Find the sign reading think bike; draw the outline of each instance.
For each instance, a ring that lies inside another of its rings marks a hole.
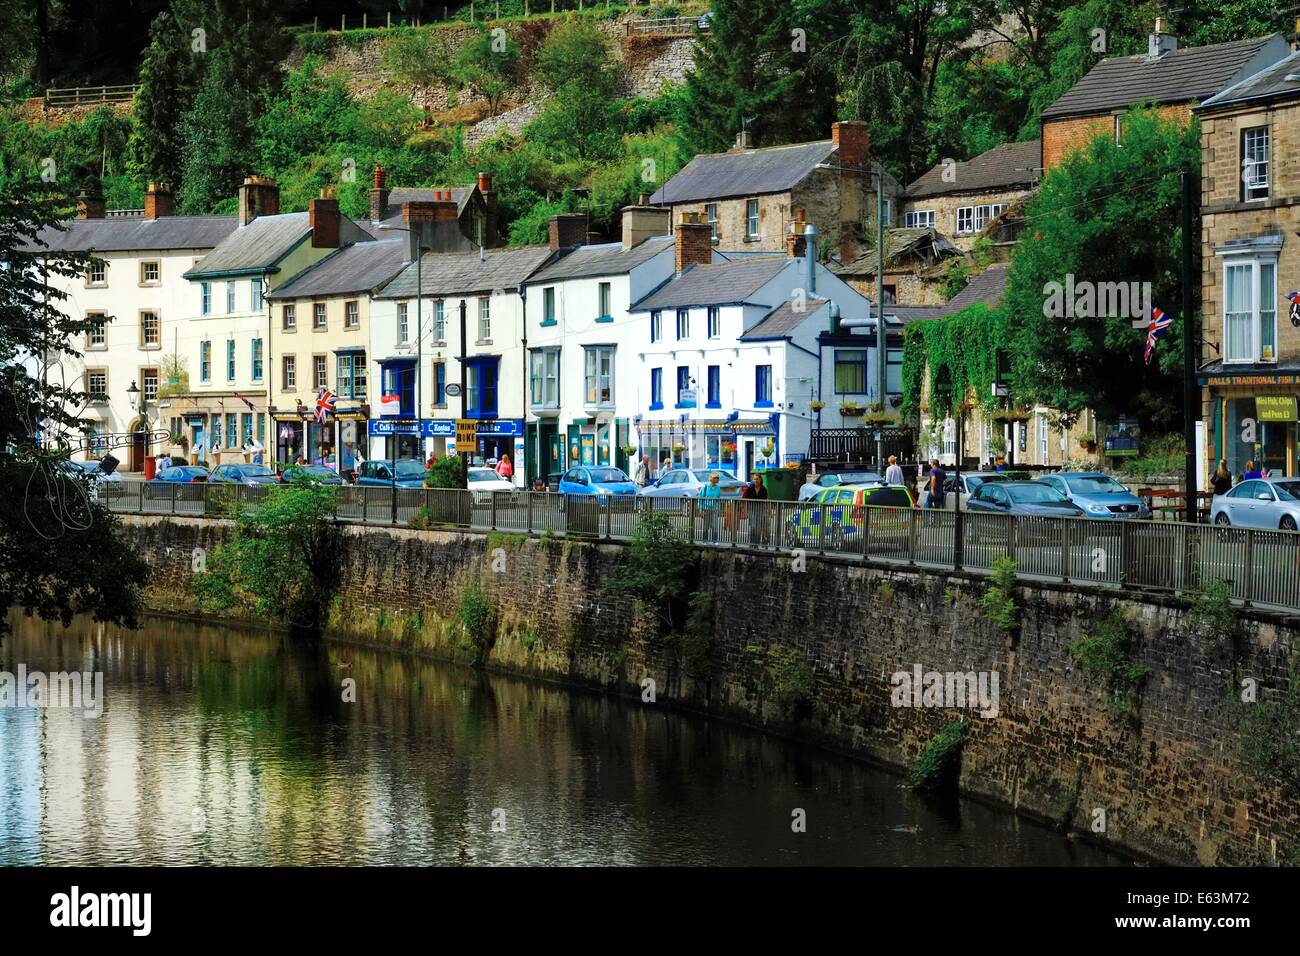
[[[455,450],[457,454],[466,453],[474,453],[477,449],[477,421],[470,419],[456,419],[456,443]]]

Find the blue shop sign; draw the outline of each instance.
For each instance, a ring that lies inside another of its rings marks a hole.
[[[480,435],[522,437],[524,433],[524,423],[522,419],[514,419],[510,420],[489,420],[477,422],[476,433]]]
[[[423,420],[371,419],[368,424],[368,434],[373,437],[383,437],[396,435],[430,437],[455,437],[455,422],[444,420]]]

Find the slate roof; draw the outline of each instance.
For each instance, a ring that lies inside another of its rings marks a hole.
[[[203,216],[169,216],[151,220],[138,216],[63,221],[56,226],[47,226],[35,237],[46,246],[32,244],[35,251],[111,252],[122,251],[157,251],[177,249],[213,249],[234,231],[237,225],[237,217]]]
[[[539,245],[507,249],[488,249],[482,262],[479,251],[460,253],[429,253],[423,256],[420,268],[422,272],[420,294],[428,296],[453,296],[512,289],[529,279],[553,255],[548,245]],[[417,266],[412,262],[379,291],[377,298],[391,299],[414,297],[417,293]]]
[[[887,325],[895,320],[905,326],[915,321],[939,317],[944,307],[940,306],[921,306],[894,305],[886,307],[886,315]]]
[[[1001,300],[1007,283],[1009,263],[992,263],[982,272],[971,279],[967,286],[945,304],[939,312],[940,317],[950,315],[972,304],[982,303],[994,308]]]
[[[671,204],[737,196],[751,196],[786,191],[805,179],[819,163],[828,161],[837,152],[831,139],[806,143],[696,156],[651,197],[650,202],[656,204]]]
[[[185,273],[185,277],[192,279],[221,274],[258,271],[271,266],[311,233],[309,212],[298,212],[268,216],[260,216],[248,224],[237,228],[195,266]]]
[[[932,254],[936,260],[962,254],[960,249],[932,227],[891,227],[886,230],[885,265],[887,271],[901,258],[909,253]],[[861,255],[847,262],[832,259],[828,267],[837,275],[856,276],[875,274],[877,258],[875,248],[870,248]]]
[[[822,311],[828,303],[828,299],[816,298],[803,303],[801,309],[796,310],[793,302],[785,301],[759,320],[756,324],[742,334],[741,341],[750,340],[788,337],[799,326]]]
[[[989,150],[965,162],[957,163],[950,177],[952,182],[944,181],[944,164],[937,164],[910,184],[905,193],[905,198],[917,198],[954,193],[995,191],[1001,189],[1031,188],[1037,184],[1040,175],[1038,170],[1041,160],[1041,141],[1036,139],[1031,141],[1004,144]]]
[[[360,242],[338,249],[269,294],[267,298],[271,300],[315,297],[364,292],[377,288],[395,276],[407,263],[408,241],[405,236],[395,239],[387,238],[380,241]]]
[[[675,276],[632,306],[632,311],[641,311],[700,306],[750,303],[750,296],[796,260],[782,256],[747,258],[735,261],[708,265],[693,265],[679,276]]]
[[[1300,52],[1292,54],[1279,62],[1256,73],[1206,100],[1201,104],[1200,112],[1208,112],[1218,108],[1233,107],[1256,101],[1300,97],[1300,81],[1286,79],[1300,74]]]
[[[532,276],[529,283],[546,283],[566,279],[625,274],[657,255],[673,248],[674,239],[671,235],[646,239],[629,250],[624,250],[621,242],[578,246],[570,252]]]
[[[1144,54],[1103,60],[1040,115],[1043,120],[1073,115],[1093,115],[1123,109],[1140,102],[1167,103],[1199,102],[1287,54],[1290,48],[1279,34],[1269,36],[1180,49],[1152,61]]]

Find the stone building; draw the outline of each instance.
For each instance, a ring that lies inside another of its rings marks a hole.
[[[1200,377],[1203,392],[1207,467],[1222,457],[1235,475],[1241,473],[1248,458],[1259,461],[1276,475],[1300,475],[1300,448],[1297,441],[1297,400],[1300,395],[1300,285],[1300,85],[1294,79],[1300,68],[1300,54],[1294,54],[1207,100],[1197,110],[1202,132],[1202,305],[1203,325]]]
[[[905,303],[912,305],[942,305],[945,301],[944,285],[948,267],[953,260],[961,258],[962,250],[932,227],[897,227],[887,229],[883,291],[886,304]],[[873,243],[860,255],[846,262],[832,258],[828,268],[874,302],[876,293],[877,255]]]
[[[828,140],[756,149],[748,147],[748,133],[741,133],[734,148],[724,153],[698,155],[649,198],[651,203],[671,208],[673,229],[683,221],[683,214],[700,214],[710,226],[713,243],[720,251],[785,253],[787,234],[801,209],[806,220],[817,224],[824,247],[836,251],[845,262],[860,255],[876,225],[876,173],[884,180],[886,223],[892,223],[902,186],[870,157],[867,125],[860,122],[836,122]]]
[[[442,188],[389,188],[384,167],[375,167],[369,198],[369,229],[373,234],[388,227],[401,227],[403,223],[403,209],[410,203],[455,202],[455,228],[441,231],[431,238],[433,252],[455,252],[476,250],[480,246],[493,247],[500,244],[501,223],[499,219],[497,198],[491,174],[479,172],[475,183],[470,186]]]
[[[1176,115],[1190,121],[1193,109],[1204,100],[1278,62],[1290,53],[1287,41],[1279,34],[1179,50],[1177,38],[1166,30],[1164,20],[1157,19],[1154,32],[1149,35],[1147,54],[1104,59],[1059,99],[1041,113],[1041,166],[1045,171],[1054,167],[1070,152],[1102,134],[1122,138],[1123,115],[1137,103],[1155,104],[1163,115]]]
[[[1000,145],[965,162],[945,161],[937,164],[908,186],[900,209],[900,225],[906,228],[930,228],[945,236],[961,251],[970,252],[976,238],[1002,216],[1003,212],[1015,208],[1034,192],[1039,178],[1041,142],[1034,140]]]

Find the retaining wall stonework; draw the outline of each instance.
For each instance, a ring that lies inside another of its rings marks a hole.
[[[488,667],[589,685],[640,697],[644,677],[653,678],[658,702],[732,718],[897,766],[907,766],[946,723],[966,715],[971,722],[961,761],[960,784],[967,793],[1072,827],[1112,845],[1170,862],[1267,865],[1296,860],[1300,834],[1300,804],[1245,768],[1239,755],[1239,679],[1252,676],[1266,700],[1285,688],[1300,629],[1297,620],[1244,615],[1237,640],[1198,634],[1181,602],[1138,595],[1124,602],[1136,640],[1134,657],[1152,669],[1139,697],[1136,725],[1111,715],[1105,686],[1087,677],[1069,655],[1070,643],[1093,630],[1117,603],[1114,596],[1047,585],[1017,587],[1022,623],[1015,639],[998,631],[978,609],[988,578],[868,567],[856,562],[808,556],[806,571],[795,571],[789,558],[720,549],[703,553],[702,580],[713,596],[713,638],[697,675],[688,674],[682,646],[659,635],[650,617],[603,586],[619,572],[623,546],[518,536],[345,527],[343,533],[341,588],[331,607],[331,628],[345,638],[461,661],[474,657],[474,645],[461,635],[456,607],[463,590],[476,580],[496,611],[496,629],[486,660]],[[193,549],[219,546],[230,526],[211,520],[126,517],[128,532],[154,568],[147,601],[154,611],[197,614],[190,584]],[[960,710],[891,707],[891,674],[920,665],[924,671],[998,671],[1000,712],[989,720]],[[791,710],[779,693],[790,662],[811,664],[814,686],[810,705]],[[1092,833],[1098,810],[1105,813],[1105,833]]]

